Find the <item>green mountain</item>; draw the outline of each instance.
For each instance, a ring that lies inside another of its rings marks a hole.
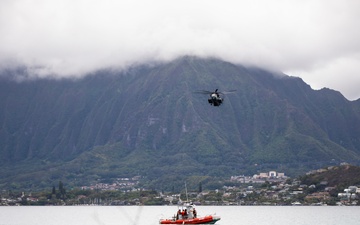
[[[268,169],[277,170],[293,175],[325,165],[334,164],[344,161],[358,164],[360,159],[360,100],[350,102],[338,92],[328,89],[314,90],[299,78],[255,68],[250,68],[214,59],[205,59],[193,57],[184,57],[167,63],[135,66],[122,73],[109,70],[100,71],[77,80],[36,79],[17,82],[9,78],[16,76],[18,81],[27,76],[26,70],[10,71],[0,77],[0,188],[29,188],[48,187],[60,180],[73,185],[81,185],[101,179],[110,180],[114,178],[140,175],[146,178],[150,187],[169,189],[186,177],[191,177],[198,181],[207,177],[254,173]],[[216,90],[220,91],[236,89],[235,93],[225,96],[224,104],[219,107],[210,106],[207,102],[208,96],[193,93],[198,90]]]

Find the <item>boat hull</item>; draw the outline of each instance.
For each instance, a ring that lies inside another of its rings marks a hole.
[[[160,224],[215,224],[219,219],[220,221],[220,217],[210,215],[208,216],[203,217],[188,219],[177,219],[179,220],[166,219],[160,220]]]

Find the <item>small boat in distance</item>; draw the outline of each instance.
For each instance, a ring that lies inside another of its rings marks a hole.
[[[220,216],[214,215],[198,216],[195,207],[192,203],[186,203],[182,206],[179,206],[178,209],[177,213],[172,218],[166,219],[160,219],[159,224],[215,224],[219,219],[220,221]]]

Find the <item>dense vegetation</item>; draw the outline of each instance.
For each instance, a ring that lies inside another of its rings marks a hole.
[[[12,73],[1,75],[0,89],[0,188],[35,188],[46,187],[62,180],[73,186],[85,185],[100,179],[111,179],[140,175],[146,178],[149,188],[170,189],[189,177],[221,177],[239,174],[251,174],[266,170],[279,170],[293,176],[312,169],[345,161],[357,164],[360,158],[360,101],[348,101],[338,92],[327,89],[314,91],[300,79],[255,68],[248,68],[213,59],[202,59],[191,57],[185,57],[165,64],[134,67],[125,72],[101,71],[78,80],[31,80],[16,82],[8,78]],[[225,97],[225,103],[219,107],[208,106],[207,96],[198,95],[193,92],[200,89],[211,90],[217,89],[222,90],[238,89],[236,93]],[[16,71],[17,76],[26,76],[26,71]]]
[[[337,167],[330,167],[330,169],[322,170],[321,172],[311,173],[307,175],[301,176],[300,179],[303,184],[310,185],[316,185],[317,187],[326,186],[335,187],[334,192],[341,192],[346,188],[350,186],[360,186],[360,168],[356,166],[348,165]]]

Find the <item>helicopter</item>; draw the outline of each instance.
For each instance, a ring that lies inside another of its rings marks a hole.
[[[202,94],[209,94],[210,96],[210,98],[208,98],[208,103],[211,105],[216,106],[220,106],[223,102],[224,100],[225,99],[220,96],[222,94],[227,94],[235,92],[236,90],[225,91],[223,92],[218,92],[218,89],[217,88],[214,92],[210,91],[203,90],[195,91],[195,93]]]

